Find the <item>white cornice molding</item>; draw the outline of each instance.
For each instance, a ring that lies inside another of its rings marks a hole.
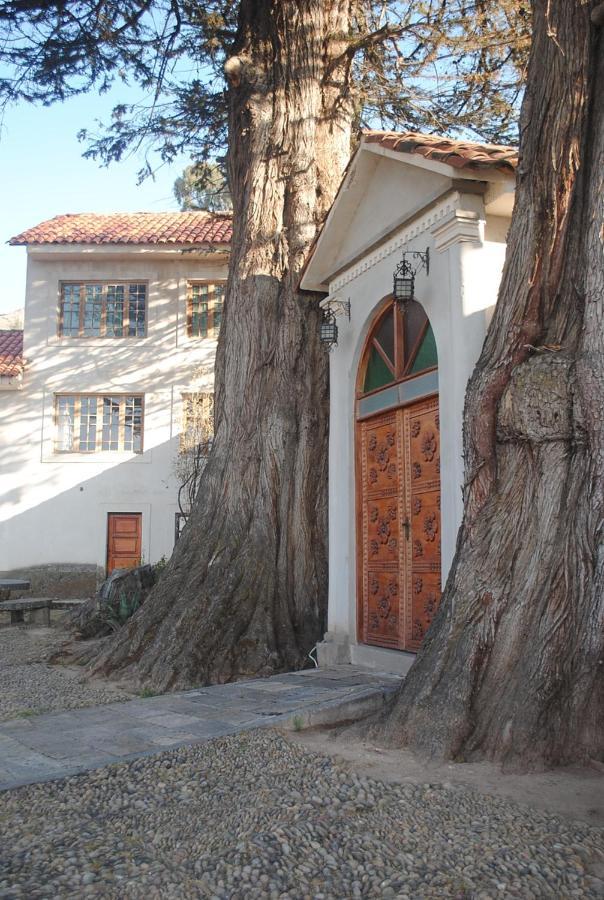
[[[442,203],[436,205],[423,215],[404,226],[391,238],[340,274],[330,284],[330,293],[333,294],[365,272],[373,267],[383,260],[395,254],[400,255],[400,248],[427,231],[434,233],[433,229],[438,230],[439,224],[448,222],[457,211],[457,207],[461,200],[461,193],[455,192],[448,195]],[[476,216],[476,220],[480,222],[477,214],[464,212],[463,215],[467,217]]]
[[[221,261],[228,258],[231,246],[227,244],[186,245],[182,244],[102,244],[66,243],[64,244],[43,244],[27,245],[28,256],[38,259],[50,259],[83,258],[98,257],[105,258],[128,257],[146,257],[184,259],[188,257],[203,258],[213,261]]]
[[[483,243],[484,239],[484,220],[475,212],[466,210],[454,209],[445,216],[431,228],[431,233],[434,239],[434,247],[437,252],[443,252],[454,244],[462,242]]]

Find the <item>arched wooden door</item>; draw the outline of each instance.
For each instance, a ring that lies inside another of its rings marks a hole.
[[[362,642],[387,648],[414,651],[418,649],[436,611],[441,595],[440,470],[440,433],[436,344],[432,330],[422,306],[415,301],[402,312],[396,304],[390,303],[377,319],[368,338],[359,370],[356,407],[357,559],[358,633]]]

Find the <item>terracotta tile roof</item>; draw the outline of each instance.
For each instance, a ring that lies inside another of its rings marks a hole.
[[[518,162],[518,149],[514,147],[449,139],[436,135],[430,135],[412,132],[403,133],[375,131],[363,131],[362,136],[363,143],[378,143],[382,146],[398,152],[417,154],[429,159],[444,163],[455,168],[484,169],[489,168],[498,170],[508,174],[514,173]]]
[[[185,211],[187,212],[87,214],[72,214],[60,215],[39,224],[10,239],[10,245],[33,244],[69,244],[73,243],[102,244],[223,244],[231,242],[232,230],[232,217],[228,214],[203,211]]]
[[[0,330],[0,376],[15,377],[21,374],[23,370],[23,330]]]

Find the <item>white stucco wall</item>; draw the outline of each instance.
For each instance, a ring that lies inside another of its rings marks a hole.
[[[484,241],[486,216],[480,196],[453,193],[426,213],[388,234],[387,240],[371,250],[330,282],[330,296],[351,302],[351,318],[338,317],[339,341],[330,358],[329,565],[328,636],[324,648],[340,646],[337,656],[324,649],[324,661],[348,659],[383,668],[399,668],[395,652],[359,645],[357,638],[356,531],[355,502],[355,393],[357,373],[365,341],[377,312],[391,292],[393,273],[405,250],[430,251],[430,273],[419,272],[416,279],[416,298],[423,304],[433,327],[438,350],[441,435],[441,516],[443,584],[451,563],[463,508],[461,488],[464,479],[462,453],[462,420],[466,384],[480,353],[497,294],[505,253],[505,228],[500,221],[490,230],[494,240]],[[371,246],[371,229],[366,230],[367,245]]]
[[[214,339],[189,338],[186,333],[186,291],[188,279],[225,280],[227,272],[225,256],[135,247],[117,251],[101,247],[65,252],[64,248],[29,251],[24,330],[25,372],[20,390],[0,392],[0,572],[52,564],[106,565],[107,512],[142,512],[144,561],[153,562],[172,552],[178,484],[173,472],[181,420],[181,392],[213,389]],[[144,397],[143,453],[124,453],[54,454],[54,395],[58,393],[143,393]],[[143,338],[61,338],[56,333],[61,280],[142,280],[148,284],[147,336]]]

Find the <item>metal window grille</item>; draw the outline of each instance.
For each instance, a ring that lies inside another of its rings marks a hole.
[[[204,283],[190,282],[188,290],[188,305],[187,316],[189,336],[205,338],[210,337],[217,337],[221,323],[225,289],[225,284],[220,282],[216,283]]]
[[[59,335],[66,337],[144,337],[146,332],[147,294],[147,285],[143,283],[113,283],[95,282],[93,283],[62,283],[61,288]]]
[[[72,395],[55,395],[55,453],[92,453],[104,451],[141,453],[143,449],[143,395]]]

